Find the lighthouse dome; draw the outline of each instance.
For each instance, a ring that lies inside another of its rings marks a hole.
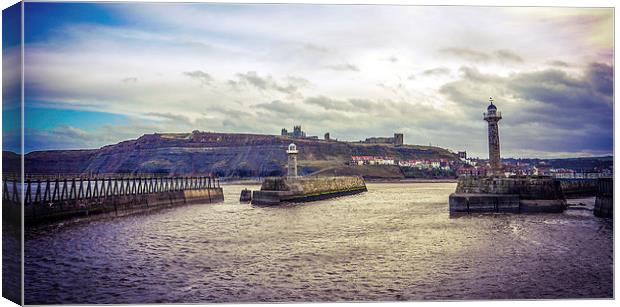
[[[296,145],[293,143],[292,143],[288,145],[288,151],[296,151],[297,149]]]
[[[487,107],[487,111],[489,111],[493,110],[493,111],[497,110],[496,106],[492,104],[491,104]]]

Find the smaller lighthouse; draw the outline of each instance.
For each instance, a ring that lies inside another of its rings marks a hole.
[[[298,176],[297,165],[297,157],[298,151],[296,145],[292,143],[288,145],[287,153],[288,157],[288,177],[296,177]]]
[[[493,104],[493,100],[491,96],[490,100],[490,104],[487,108],[487,112],[483,114],[484,120],[488,122],[488,135],[489,157],[489,162],[491,169],[490,176],[501,176],[502,170],[502,166],[501,162],[500,151],[499,132],[498,123],[502,118],[501,112],[497,112],[497,107]]]

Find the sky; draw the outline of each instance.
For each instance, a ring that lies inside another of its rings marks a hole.
[[[306,134],[322,136],[329,131],[332,138],[353,141],[373,136],[390,136],[397,132],[404,133],[405,143],[446,147],[455,151],[466,150],[469,156],[487,157],[487,124],[482,119],[491,95],[504,118],[499,122],[502,157],[563,157],[612,155],[613,149],[613,9],[521,7],[332,5],[137,3],[25,3],[25,150],[97,148],[150,133],[204,131],[279,134],[281,129],[301,125]]]

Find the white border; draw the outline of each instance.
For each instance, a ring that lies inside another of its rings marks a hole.
[[[217,1],[175,0],[142,0],[120,1],[91,1],[69,0],[57,1],[29,0],[25,2],[198,2],[243,3],[288,3],[339,4],[383,4],[406,5],[458,5],[481,6],[551,6],[574,7],[609,7],[614,8],[614,35],[617,31],[619,26],[615,22],[615,14],[616,2],[609,0],[591,0],[587,1],[569,0],[523,0],[519,1],[507,0],[502,1],[496,0],[440,0],[436,1],[422,0],[390,0],[386,1],[374,0],[291,0],[242,0],[238,1],[224,0]],[[505,301],[438,301],[383,303],[363,303],[375,306],[431,306],[493,306],[497,305],[504,306],[547,306],[581,306],[586,304],[600,306],[615,306],[615,300],[539,300]],[[277,304],[286,307],[292,306],[321,304],[319,306],[333,307],[350,306],[354,304],[358,306],[362,303],[303,303],[304,304]],[[614,294],[618,294],[618,283],[615,282],[618,275],[618,265],[614,265]],[[14,0],[3,1],[1,5],[2,10],[18,2]],[[0,297],[0,306],[14,306],[14,303]],[[616,127],[615,122],[618,112],[614,106],[614,136],[619,132],[620,128]],[[616,228],[614,224],[614,260],[616,260]],[[617,89],[618,82],[615,78],[615,51],[614,53],[614,89]],[[620,183],[616,180],[614,184],[614,190],[619,191]],[[217,306],[236,306],[240,304],[210,304]],[[617,170],[614,159],[614,177],[619,179]],[[265,304],[242,304],[246,306],[260,306]],[[23,52],[22,48],[22,84],[23,86]],[[167,306],[187,306],[187,304],[172,304]],[[616,145],[614,137],[614,158],[616,152]],[[24,122],[22,108],[22,132]],[[614,37],[614,50],[616,49],[615,36]],[[22,285],[23,283],[23,266],[22,268]],[[149,305],[131,305],[135,306],[151,306]],[[22,134],[22,150],[23,148],[23,132]],[[24,94],[22,86],[22,100]],[[615,91],[614,93],[614,104],[615,106]],[[191,304],[200,306],[204,304]],[[0,158],[0,170],[2,164]],[[0,126],[2,121],[0,116]],[[2,56],[0,52],[0,61]]]

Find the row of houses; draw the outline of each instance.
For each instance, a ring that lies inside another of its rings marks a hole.
[[[434,160],[423,159],[405,160],[399,160],[394,157],[390,156],[352,156],[349,165],[397,165],[403,167],[409,167],[421,169],[441,169],[448,170],[451,168],[450,161],[444,159]]]
[[[351,165],[397,165],[396,160],[394,157],[386,156],[351,156],[351,159],[349,163]]]
[[[549,176],[560,179],[595,179],[601,177],[606,177],[611,176],[613,172],[609,169],[601,170],[595,170],[579,171],[571,169],[559,168],[545,168],[527,165],[504,165],[503,167],[504,173],[506,177],[515,176]],[[486,176],[489,167],[486,165],[464,165],[457,169],[457,175],[462,176],[469,177]]]
[[[561,168],[553,168],[545,169],[539,168],[539,174],[549,176],[560,179],[595,179],[603,177],[609,177],[613,175],[613,171],[611,169],[595,170],[577,170]]]

